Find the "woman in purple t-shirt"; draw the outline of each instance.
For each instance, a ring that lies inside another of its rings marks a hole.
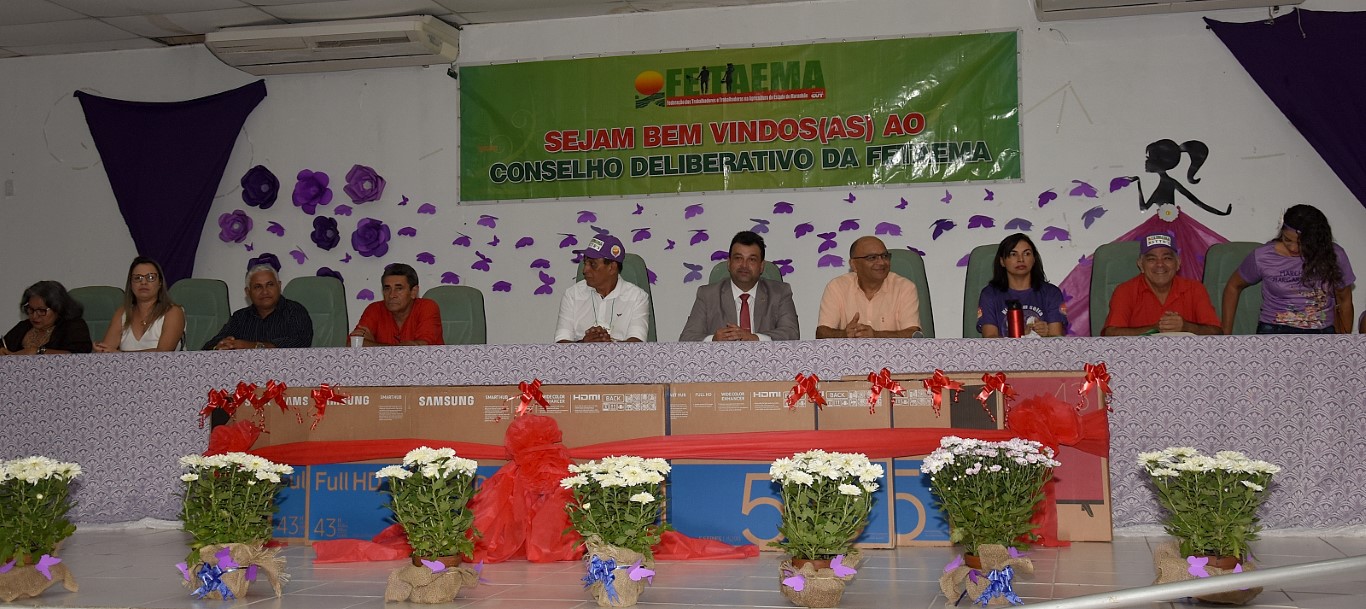
[[[1032,332],[1042,336],[1061,336],[1065,334],[1066,317],[1062,293],[1059,288],[1047,282],[1042,261],[1029,237],[1021,232],[1005,237],[999,246],[996,254],[992,280],[983,288],[979,297],[977,329],[985,339],[1004,336],[1008,302],[1017,300],[1023,310],[1026,323],[1025,334]]]
[[[1222,326],[1225,334],[1231,334],[1240,293],[1248,286],[1261,282],[1263,299],[1257,330],[1257,334],[1318,334],[1351,333],[1354,314],[1351,291],[1355,278],[1345,252],[1333,242],[1331,227],[1323,213],[1313,206],[1300,204],[1291,207],[1285,212],[1278,236],[1249,254],[1226,284],[1222,306]]]

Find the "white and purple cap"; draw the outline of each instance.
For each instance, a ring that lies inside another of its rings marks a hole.
[[[575,253],[581,253],[584,257],[613,260],[623,264],[626,252],[620,239],[611,235],[603,234],[595,236],[586,248]]]
[[[1175,239],[1172,235],[1165,233],[1154,233],[1146,236],[1139,241],[1140,245],[1140,255],[1146,254],[1152,250],[1161,247],[1165,247],[1171,249],[1174,254],[1177,250]]]

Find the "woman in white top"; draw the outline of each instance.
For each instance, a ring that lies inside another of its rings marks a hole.
[[[185,329],[185,316],[183,308],[173,303],[166,286],[161,266],[153,259],[140,256],[132,261],[126,283],[124,302],[116,311],[103,340],[94,345],[94,352],[143,351],[174,351],[179,349]]]

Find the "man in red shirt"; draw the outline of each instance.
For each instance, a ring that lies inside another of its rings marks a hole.
[[[1117,286],[1111,298],[1109,313],[1102,331],[1103,336],[1128,336],[1164,332],[1184,332],[1206,335],[1222,333],[1219,318],[1203,285],[1199,282],[1178,276],[1180,266],[1174,236],[1157,232],[1146,236],[1140,242],[1140,254],[1138,264],[1141,274]]]
[[[383,301],[369,304],[350,336],[363,338],[364,346],[392,346],[439,345],[444,344],[439,307],[435,301],[418,297],[419,289],[416,271],[410,266],[399,262],[386,266],[381,279],[382,283]]]

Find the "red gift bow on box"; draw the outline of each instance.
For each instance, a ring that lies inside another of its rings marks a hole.
[[[1002,372],[994,375],[988,373],[984,374],[982,378],[984,385],[983,389],[978,394],[977,398],[992,421],[995,421],[994,415],[987,405],[987,402],[993,392],[1000,392],[1004,399],[1007,403],[1016,398],[1018,393],[1007,383],[1007,376]]]
[[[255,395],[258,386],[254,383],[249,385],[243,381],[239,381],[235,391],[232,395],[225,407],[229,417],[234,416],[237,409],[250,401]]]
[[[534,378],[530,383],[524,381],[519,383],[520,396],[520,400],[518,408],[516,412],[516,416],[524,415],[533,403],[539,404],[543,410],[548,410],[548,403],[543,394],[540,388],[542,383],[538,378]]]
[[[225,407],[227,403],[229,394],[226,390],[216,389],[212,389],[208,392],[206,405],[202,408],[199,414],[199,428],[203,428],[204,420],[210,416],[214,410]]]
[[[795,378],[795,382],[786,400],[786,404],[791,410],[795,410],[797,403],[804,397],[821,410],[826,403],[825,399],[818,388],[819,378],[814,374],[807,376],[799,372]]]
[[[1084,363],[1085,377],[1085,381],[1079,391],[1079,395],[1083,395],[1093,386],[1098,386],[1101,392],[1106,396],[1111,395],[1111,390],[1109,386],[1110,376],[1107,371],[1105,363],[1095,365],[1088,363]],[[1108,412],[1114,412],[1107,400],[1106,404]]]
[[[326,407],[329,402],[344,403],[344,399],[349,395],[337,392],[326,383],[322,383],[317,389],[312,390],[311,394],[315,407],[315,412],[310,429],[314,429],[324,416]]]
[[[924,388],[932,395],[933,401],[933,408],[936,416],[940,416],[942,400],[942,391],[945,389],[956,391],[961,391],[963,387],[961,383],[948,378],[941,369],[935,369],[933,376],[922,381]]]
[[[284,393],[287,388],[285,383],[274,380],[269,380],[262,395],[258,397],[251,398],[251,403],[259,413],[265,404],[274,401],[281,408],[282,412],[288,412],[289,408],[284,399]]]
[[[896,381],[891,379],[891,374],[889,369],[884,367],[880,372],[869,372],[868,379],[871,384],[868,401],[870,408],[870,414],[874,414],[876,405],[881,393],[884,389],[895,395],[904,396],[905,392],[901,385]]]

